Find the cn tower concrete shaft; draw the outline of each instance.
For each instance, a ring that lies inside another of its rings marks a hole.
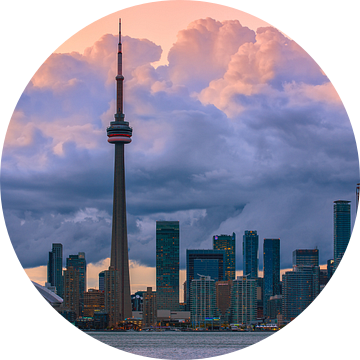
[[[131,305],[129,271],[128,248],[127,232],[126,209],[125,182],[124,146],[124,143],[115,143],[115,150],[114,183],[113,210],[112,229],[111,252],[111,256],[110,267],[111,267],[120,272],[119,284],[120,308],[121,313],[124,319],[132,316]]]

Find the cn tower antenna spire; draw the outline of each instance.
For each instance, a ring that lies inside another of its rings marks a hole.
[[[118,53],[118,69],[116,78],[117,84],[117,92],[116,113],[120,115],[123,114],[123,84],[124,78],[122,74],[122,53],[121,32],[121,19],[119,19],[119,32]]]

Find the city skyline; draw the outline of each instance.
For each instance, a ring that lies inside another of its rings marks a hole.
[[[261,255],[263,238],[281,238],[281,268],[291,268],[291,252],[296,248],[320,248],[321,265],[332,257],[333,201],[343,199],[351,201],[351,229],[355,220],[355,189],[358,164],[355,139],[343,104],[322,70],[300,46],[273,28],[256,32],[235,22],[225,22],[221,19],[199,18],[187,30],[184,26],[169,54],[169,65],[154,68],[150,64],[160,57],[160,46],[149,41],[124,36],[124,43],[132,57],[130,62],[124,64],[125,77],[128,82],[125,98],[127,113],[139,136],[127,155],[129,234],[130,262],[150,269],[155,266],[155,241],[154,224],[156,220],[178,220],[183,224],[180,236],[180,270],[185,268],[185,248],[211,249],[212,236],[233,233],[242,236],[245,230],[257,230],[259,235],[259,251]],[[117,36],[99,33],[97,42],[81,54],[54,54],[48,58],[33,77],[21,96],[13,114],[5,139],[1,171],[3,176],[1,181],[4,217],[11,242],[22,266],[26,268],[45,267],[46,255],[52,243],[63,243],[69,254],[85,251],[91,265],[105,260],[110,252],[112,168],[110,150],[103,145],[103,130],[113,113],[113,64],[116,60],[112,50]],[[268,70],[261,74],[257,63],[244,62],[254,56],[259,56],[264,48],[268,49]],[[242,269],[241,244],[238,240],[236,270]],[[235,78],[236,66],[242,69],[244,78]],[[213,46],[207,47],[205,36],[211,36]],[[13,193],[14,188],[23,190],[20,196]],[[37,250],[29,254],[27,249],[36,245]],[[270,45],[274,43],[280,48],[279,53]],[[195,53],[196,44],[204,52]],[[270,60],[277,61],[283,67],[275,66]],[[295,68],[301,60],[303,70]],[[41,99],[48,99],[49,107],[44,104]],[[258,262],[262,269],[262,256]]]

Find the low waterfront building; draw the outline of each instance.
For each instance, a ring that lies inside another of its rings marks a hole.
[[[104,292],[101,291],[97,289],[89,289],[84,295],[84,307],[83,316],[86,317],[92,317],[94,316],[94,312],[95,310],[104,311],[105,309],[105,299]]]
[[[278,315],[281,315],[282,313],[282,295],[275,295],[270,297],[267,303],[267,314],[270,319],[277,319]]]
[[[157,323],[157,305],[156,292],[152,290],[152,287],[147,287],[147,289],[143,296],[143,305],[142,324],[143,328],[151,327],[155,327]]]

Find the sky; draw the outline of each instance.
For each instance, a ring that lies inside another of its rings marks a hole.
[[[176,2],[148,4],[119,12],[90,25],[58,48],[43,64],[29,82],[15,109],[6,135],[2,158],[1,193],[6,224],[15,251],[23,267],[43,284],[45,280],[47,258],[52,243],[61,242],[64,247],[64,257],[84,251],[92,272],[88,285],[97,286],[97,271],[105,270],[110,251],[114,148],[107,143],[105,131],[114,114],[116,55],[118,18],[122,17],[125,88],[125,115],[133,129],[133,142],[126,146],[126,174],[128,234],[133,286],[144,287],[143,273],[147,273],[154,284],[155,248],[155,220],[180,220],[180,268],[184,270],[186,249],[211,249],[213,235],[236,233],[237,270],[242,271],[242,236],[245,230],[258,230],[260,248],[259,265],[262,270],[262,242],[264,238],[281,238],[281,268],[291,268],[292,251],[299,248],[319,248],[321,265],[333,256],[333,200],[352,200],[352,223],[355,218],[355,187],[359,179],[358,155],[351,124],[338,94],[323,71],[301,47],[274,27],[241,12],[208,4]],[[163,18],[161,7],[182,16]]]

